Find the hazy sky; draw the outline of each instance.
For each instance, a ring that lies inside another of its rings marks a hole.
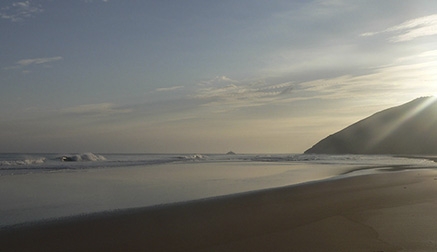
[[[224,0],[216,1],[194,0],[33,0],[25,1],[1,0],[0,8],[0,152],[147,152],[222,153],[232,150],[239,153],[301,153],[322,138],[380,110],[407,102],[417,97],[437,94],[437,1],[403,0],[310,1],[306,0]]]

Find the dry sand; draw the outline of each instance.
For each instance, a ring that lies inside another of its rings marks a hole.
[[[367,251],[371,252],[406,251],[437,251],[437,171],[427,170],[412,170],[354,177],[319,182],[217,198],[158,207],[130,210],[72,218],[0,231],[0,251],[253,251]]]

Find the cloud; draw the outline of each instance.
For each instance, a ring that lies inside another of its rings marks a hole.
[[[42,65],[48,66],[48,64],[54,62],[59,61],[63,59],[63,57],[59,56],[57,56],[55,57],[38,58],[24,59],[20,60],[16,62],[14,66],[12,66],[4,68],[4,69],[8,70],[9,69],[19,69],[33,65]]]
[[[258,106],[286,98],[293,94],[293,83],[291,82],[276,84],[267,83],[263,80],[241,81],[237,81],[224,76],[220,76],[207,81],[203,81],[193,95],[193,98],[202,100],[204,104],[214,108],[216,112],[225,112],[239,108]]]
[[[373,111],[413,99],[418,96],[437,95],[437,88],[434,84],[437,80],[437,74],[435,70],[437,66],[436,56],[437,50],[424,50],[420,52],[414,51],[407,56],[403,55],[393,59],[388,63],[383,62],[377,66],[353,73],[341,74],[332,76],[320,77],[316,74],[310,80],[297,80],[292,77],[275,83],[274,80],[236,80],[219,77],[204,81],[199,85],[192,95],[193,99],[198,99],[209,112],[224,113],[239,111],[246,115],[249,110],[256,114],[268,108],[276,108],[282,111],[284,108],[288,108],[297,102],[308,101],[333,103],[357,104],[360,110]],[[351,111],[347,105],[344,110]],[[379,106],[372,110],[371,106]],[[334,110],[339,110],[341,105]]]
[[[17,65],[24,66],[26,66],[34,64],[44,64],[53,62],[58,61],[63,59],[62,57],[58,56],[57,57],[43,58],[42,58],[25,59],[17,61]]]
[[[239,83],[239,81],[235,80],[232,79],[226,76],[222,75],[223,76],[217,76],[211,79],[205,80],[202,81],[197,84],[200,86],[214,86],[224,84],[232,84]]]
[[[336,100],[350,100],[352,96],[353,99],[364,103],[372,99],[374,100],[368,104],[377,104],[382,105],[387,104],[387,107],[401,101],[406,101],[420,96],[437,95],[437,88],[434,84],[437,80],[437,74],[434,69],[437,67],[437,61],[434,59],[437,54],[437,50],[431,50],[407,57],[402,57],[396,60],[391,64],[379,66],[373,72],[354,76],[352,75],[346,75],[328,79],[321,79],[305,82],[299,84],[299,97],[305,94],[313,99]]]
[[[290,82],[275,84],[268,83],[262,79],[246,81],[242,80],[241,81],[233,80],[229,78],[223,76],[217,79],[217,77],[209,81],[203,82],[210,84],[205,86],[205,85],[197,90],[197,97],[204,98],[213,97],[220,98],[224,100],[235,99],[241,99],[241,100],[253,98],[258,98],[274,96],[278,95],[282,93],[286,90],[289,90],[292,83]]]
[[[160,88],[155,89],[155,91],[160,92],[168,91],[172,91],[180,89],[184,87],[185,86],[172,86],[174,87]]]
[[[94,0],[84,0],[85,3],[93,3],[97,1]],[[97,2],[102,2],[106,3],[110,1],[108,0],[102,0]]]
[[[384,30],[380,31],[363,33],[361,36],[366,37],[374,36],[379,34],[386,33],[392,34],[392,37],[390,39],[391,42],[400,42],[409,41],[418,38],[428,36],[437,35],[437,14],[433,14],[435,15],[431,15],[409,20],[398,25],[390,27]]]
[[[30,18],[34,17],[38,14],[42,13],[44,11],[41,6],[41,5],[34,4],[33,2],[29,1],[24,1],[18,2],[14,2],[10,5],[0,8],[0,18],[12,21],[13,22],[20,22]]]
[[[71,115],[92,116],[106,116],[116,114],[126,113],[130,113],[132,110],[128,108],[119,107],[114,104],[110,103],[99,103],[97,104],[88,104],[71,107],[63,109],[60,112],[63,114]]]

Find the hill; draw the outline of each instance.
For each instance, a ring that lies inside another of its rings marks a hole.
[[[421,97],[402,105],[384,110],[351,125],[340,131],[325,138],[306,151],[305,153],[328,154],[437,154],[437,98],[433,97]]]

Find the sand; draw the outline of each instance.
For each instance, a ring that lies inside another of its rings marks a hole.
[[[136,209],[64,219],[55,221],[18,227],[0,231],[0,251],[367,251],[371,252],[408,251],[437,251],[437,171],[429,170],[411,170],[344,178],[216,198],[149,208]]]

